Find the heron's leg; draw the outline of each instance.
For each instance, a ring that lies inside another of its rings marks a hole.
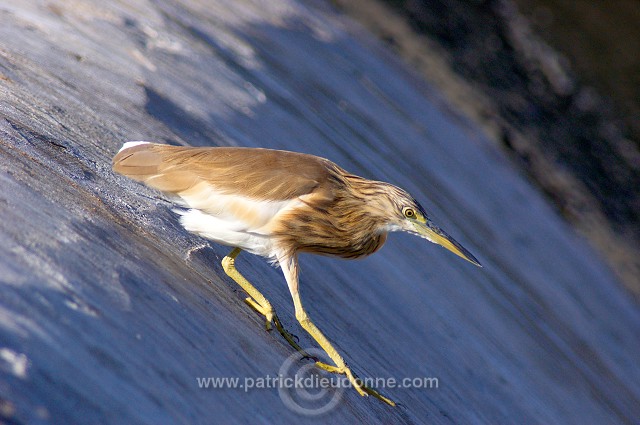
[[[271,330],[271,322],[273,322],[278,331],[293,348],[300,352],[306,357],[310,357],[297,343],[294,336],[287,331],[282,325],[272,306],[266,298],[243,276],[239,273],[235,266],[235,260],[242,250],[239,248],[234,248],[227,256],[223,258],[222,263],[223,268],[226,274],[242,287],[245,292],[250,296],[245,299],[246,303],[255,310],[266,317],[266,329]]]
[[[334,366],[318,361],[314,364],[320,368],[329,372],[346,375],[353,386],[361,396],[371,395],[392,406],[395,406],[395,402],[384,396],[374,389],[366,386],[359,379],[349,368],[343,358],[319,329],[315,326],[302,306],[301,300],[298,289],[297,261],[294,257],[280,262],[293,299],[296,317],[302,327],[306,330],[328,355],[336,366]]]
[[[271,330],[271,323],[275,317],[275,312],[268,300],[245,278],[238,271],[235,266],[235,260],[242,250],[239,248],[234,248],[227,256],[223,258],[222,263],[223,268],[226,274],[242,287],[245,292],[250,296],[245,299],[246,303],[258,312],[266,317],[266,329]]]

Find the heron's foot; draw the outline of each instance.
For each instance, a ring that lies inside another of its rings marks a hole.
[[[272,331],[272,323],[285,340],[297,351],[305,358],[308,358],[317,361],[317,358],[309,354],[301,348],[298,342],[298,337],[286,330],[274,310],[270,304],[265,307],[260,304],[250,297],[247,297],[244,302],[257,312],[266,317],[266,323],[265,327],[267,331]]]
[[[314,364],[321,369],[331,373],[346,375],[352,385],[361,396],[365,396],[370,395],[391,406],[396,406],[395,402],[382,394],[375,389],[365,385],[363,381],[354,374],[346,364],[343,368],[318,361]]]
[[[245,303],[255,310],[255,311],[266,317],[266,323],[265,327],[267,331],[272,330],[272,322],[274,321],[275,313],[274,309],[272,308],[270,304],[266,306],[261,305],[252,298],[248,296],[245,300]]]
[[[382,395],[376,390],[365,385],[363,381],[356,376],[347,365],[343,358],[337,351],[329,341],[313,323],[303,309],[297,291],[294,294],[294,304],[296,308],[296,317],[301,325],[318,343],[335,365],[332,365],[316,360],[316,366],[328,372],[345,375],[349,380],[351,384],[361,396],[366,396],[370,395],[391,406],[397,405],[392,400]]]
[[[226,274],[242,287],[242,288],[249,296],[244,300],[248,305],[266,318],[266,330],[271,331],[273,322],[278,331],[292,347],[302,354],[306,358],[316,359],[304,351],[297,343],[297,337],[287,331],[282,325],[273,308],[267,299],[243,276],[238,271],[235,266],[235,260],[242,250],[239,248],[234,248],[222,261],[222,266]]]

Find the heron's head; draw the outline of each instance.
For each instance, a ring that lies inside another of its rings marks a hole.
[[[403,190],[389,184],[387,191],[386,214],[387,223],[385,227],[386,231],[404,231],[419,236],[444,247],[455,254],[476,265],[482,267],[478,260],[466,249],[445,232],[433,223],[424,209],[413,197]]]

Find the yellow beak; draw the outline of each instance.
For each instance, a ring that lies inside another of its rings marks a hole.
[[[478,260],[467,250],[449,235],[428,220],[424,223],[418,222],[413,222],[418,235],[432,242],[442,246],[448,250],[477,266],[482,267]]]

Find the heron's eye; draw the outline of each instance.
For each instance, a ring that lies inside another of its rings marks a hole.
[[[405,217],[410,219],[414,219],[416,218],[416,214],[415,210],[409,207],[405,207],[404,209],[403,207],[403,213]]]

